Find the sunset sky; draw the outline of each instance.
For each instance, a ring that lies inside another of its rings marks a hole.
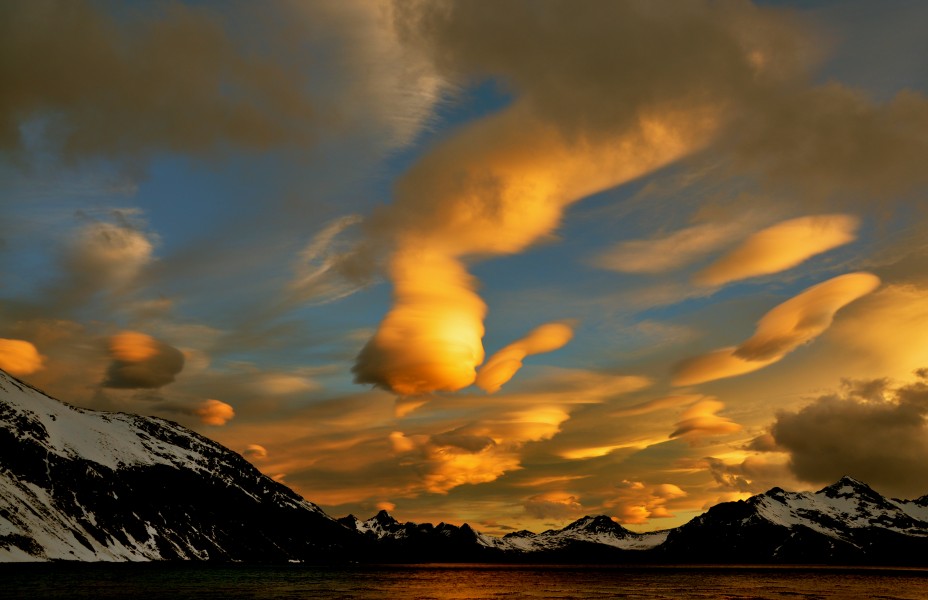
[[[0,2],[0,367],[74,405],[170,418],[222,443],[335,516],[390,510],[399,520],[468,523],[487,533],[558,528],[585,514],[606,514],[638,532],[673,527],[716,504],[778,487],[814,490],[848,473],[890,496],[915,498],[928,490],[928,2],[912,1],[681,2],[540,0],[460,1],[90,2]]]

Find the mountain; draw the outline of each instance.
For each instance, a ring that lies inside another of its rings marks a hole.
[[[912,502],[885,498],[865,484],[850,477],[843,477],[839,481],[816,492],[789,492],[776,488],[742,501],[723,503],[710,508],[706,513],[671,531],[657,552],[669,560],[684,560],[698,555],[701,562],[765,562],[802,563],[811,562],[889,564],[926,564],[928,560],[928,495]]]
[[[510,547],[500,539],[479,533],[466,524],[459,526],[443,523],[436,525],[429,523],[400,523],[385,511],[380,512],[364,522],[352,515],[339,519],[340,523],[364,537],[364,556],[376,560],[387,559],[391,562],[496,562],[516,558]]]
[[[133,415],[86,410],[63,404],[0,370],[0,561],[49,560],[116,561],[199,559],[266,561],[336,559],[353,546],[354,536],[316,506],[260,472],[239,455],[206,438],[167,420]]]
[[[496,537],[479,533],[468,525],[400,523],[384,510],[364,521],[351,515],[337,520],[283,485],[263,475],[239,455],[175,423],[156,418],[88,410],[64,404],[0,370],[0,562],[50,560],[101,561],[198,560],[266,562],[362,562],[763,563],[928,564],[928,496],[909,501],[885,498],[862,482],[846,477],[816,492],[786,492],[778,487],[745,500],[718,504],[679,528],[642,534],[629,531],[606,516],[586,516],[561,529],[536,533],[522,531]]]

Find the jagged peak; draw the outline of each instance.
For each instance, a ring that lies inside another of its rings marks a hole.
[[[389,514],[387,510],[380,510],[378,513],[366,521],[367,523],[374,522],[383,525],[401,525],[393,516]]]
[[[835,498],[839,497],[860,496],[860,495],[883,498],[876,492],[868,485],[859,480],[847,475],[845,475],[834,483],[823,488],[816,493]]]

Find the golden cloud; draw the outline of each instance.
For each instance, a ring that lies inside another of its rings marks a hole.
[[[31,342],[23,340],[0,338],[0,368],[14,376],[20,376],[29,375],[43,368],[45,359]]]
[[[709,435],[721,435],[740,431],[743,427],[727,418],[718,416],[717,413],[724,409],[724,404],[716,399],[708,398],[699,401],[691,407],[684,411],[676,425],[676,429],[670,434],[669,438],[684,437],[691,439],[703,437]]]
[[[654,518],[670,518],[674,516],[667,507],[668,502],[687,496],[687,493],[675,484],[666,483],[650,486],[638,481],[626,481],[619,485],[619,493],[616,497],[605,502],[606,507],[616,509],[618,513],[613,517],[617,522],[625,524],[643,524]]]
[[[158,342],[149,335],[131,331],[125,331],[109,337],[108,348],[112,358],[119,361],[135,363],[144,361],[157,355],[159,351]]]
[[[108,350],[112,361],[107,371],[104,387],[128,389],[159,388],[173,382],[177,374],[183,370],[185,362],[184,354],[177,349],[146,334],[132,331],[124,331],[110,337],[107,341]]]
[[[202,423],[214,426],[220,426],[224,425],[235,416],[235,412],[232,406],[219,400],[213,399],[208,399],[201,402],[193,412],[199,417]]]
[[[390,259],[390,276],[394,285],[394,305],[359,355],[354,368],[357,383],[370,383],[403,395],[464,388],[476,380],[476,368],[485,358],[482,343],[486,306],[476,292],[476,283],[463,266],[462,257],[516,253],[553,232],[567,206],[591,194],[635,178],[679,158],[705,142],[714,122],[709,111],[667,111],[642,116],[635,127],[606,141],[564,137],[555,127],[536,118],[526,106],[518,105],[463,130],[427,156],[398,183],[396,203],[374,218],[368,225],[393,239],[396,249]]]
[[[842,214],[831,214],[802,217],[784,221],[753,234],[739,246],[694,276],[696,282],[703,285],[719,285],[743,279],[776,273],[795,267],[812,257],[855,240],[859,221],[858,217]]]
[[[535,329],[525,337],[503,348],[488,359],[478,372],[475,383],[479,387],[490,394],[499,390],[505,383],[509,381],[522,366],[522,361],[526,356],[554,351],[566,345],[573,336],[573,330],[570,324],[561,322],[545,324]]]
[[[720,349],[679,363],[674,369],[673,384],[677,386],[696,384],[755,371],[778,361],[801,345],[809,343],[829,328],[838,310],[857,299],[869,294],[881,284],[879,278],[872,274],[860,272],[839,276],[811,287],[768,312],[758,322],[754,335],[739,346]]]
[[[460,485],[486,483],[496,480],[504,474],[521,468],[521,450],[525,443],[550,439],[559,431],[561,424],[570,418],[569,412],[560,406],[544,405],[524,410],[515,410],[477,421],[450,431],[434,435],[416,434],[407,435],[399,431],[390,432],[389,441],[394,453],[404,462],[417,465],[418,470],[424,471],[421,482],[422,487],[429,492],[443,494]]]

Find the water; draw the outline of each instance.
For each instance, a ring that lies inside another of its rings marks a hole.
[[[928,569],[801,567],[652,567],[460,565],[353,566],[342,567],[166,564],[58,564],[0,565],[0,598],[124,598],[309,599],[407,599],[542,598],[709,599],[889,599],[928,600]]]

